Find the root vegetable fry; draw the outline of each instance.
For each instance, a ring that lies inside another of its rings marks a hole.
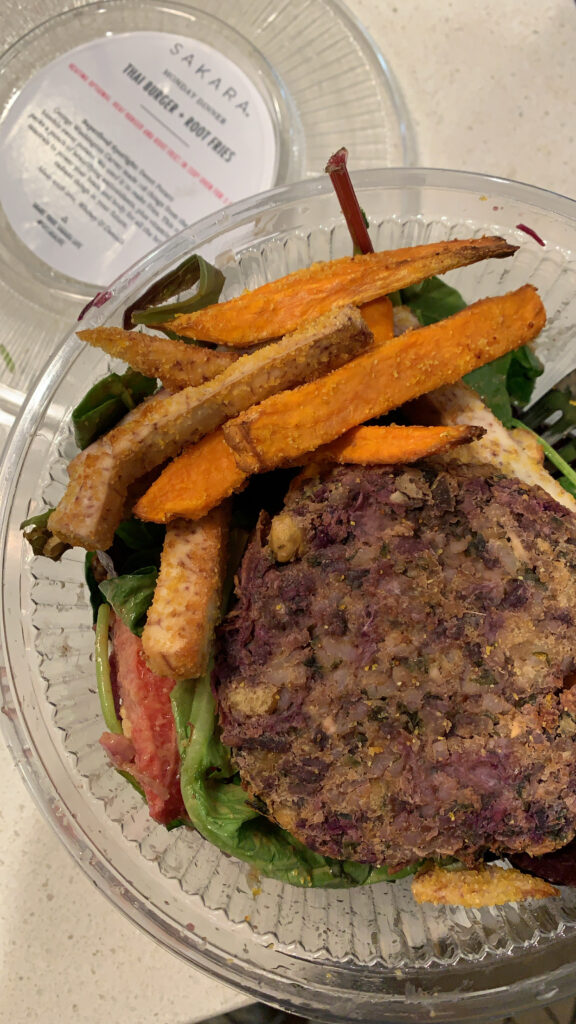
[[[249,476],[238,467],[232,450],[225,439],[221,428],[184,452],[168,466],[134,507],[135,514],[145,520],[166,524],[176,517],[199,519],[225,499],[243,488]],[[390,464],[413,461],[447,451],[457,445],[467,444],[481,435],[483,430],[474,426],[432,427],[391,425],[387,426],[362,426],[354,428],[337,440],[303,456],[298,463],[325,462],[367,464]]]
[[[303,456],[301,462],[318,462],[353,463],[358,465],[409,463],[430,456],[446,452],[456,446],[466,445],[483,435],[482,428],[470,425],[436,427],[387,425],[389,426],[360,426],[353,428],[337,439]]]
[[[91,550],[108,548],[123,514],[128,488],[133,482],[215,429],[227,419],[278,391],[313,379],[344,363],[372,344],[372,335],[358,310],[351,307],[321,317],[278,342],[242,357],[215,378],[196,388],[187,388],[172,395],[155,396],[128,414],[120,424],[77,456],[70,465],[70,485],[49,520],[49,528],[59,538]]]
[[[513,254],[517,249],[498,236],[487,236],[481,238],[440,242],[389,251],[367,253],[326,262],[319,262],[222,303],[212,305],[196,312],[177,317],[169,324],[172,330],[181,335],[232,346],[250,346],[285,334],[296,329],[299,325],[328,311],[350,305],[358,306],[435,275],[488,258],[502,258]]]
[[[529,899],[540,899],[558,896],[559,890],[542,879],[515,870],[489,864],[479,869],[449,869],[437,866],[417,874],[412,883],[412,892],[417,903],[430,902],[437,905],[453,905],[478,908],[497,905]]]
[[[376,342],[388,340],[394,337],[394,308],[391,301],[388,296],[384,296],[364,304],[360,307],[360,311],[364,320],[374,336]]]
[[[454,382],[468,372],[533,339],[545,324],[545,310],[535,288],[526,286],[500,297],[483,299],[442,321],[407,333],[385,344],[372,349],[321,379],[268,399],[225,424],[224,436],[235,452],[238,464],[247,473],[263,471],[300,458],[303,454],[342,435],[346,430],[445,384]]]
[[[200,519],[225,499],[243,488],[249,477],[237,465],[232,449],[228,445],[220,428],[184,451],[181,455],[172,461],[135,505],[134,514],[145,520],[166,524],[176,517],[187,519]]]
[[[178,680],[197,677],[205,672],[209,661],[213,631],[219,615],[223,580],[225,575],[228,529],[228,509],[222,506],[196,523],[177,519],[168,526],[161,558],[160,570],[152,602],[142,636],[143,651],[148,665],[157,674]]]
[[[188,386],[196,386],[218,375],[239,357],[234,351],[216,351],[137,331],[128,331],[115,327],[97,327],[76,332],[80,339],[116,358],[122,359],[134,369],[148,376],[158,378],[168,390],[176,391]]]
[[[576,514],[576,499],[548,471],[543,463],[542,448],[529,432],[520,428],[508,430],[484,403],[478,394],[462,382],[433,391],[413,404],[417,420],[430,423],[459,424],[473,422],[481,426],[485,432],[472,454],[462,449],[455,455],[459,462],[478,460],[495,465],[505,475],[515,477],[530,485],[539,485],[557,501]]]

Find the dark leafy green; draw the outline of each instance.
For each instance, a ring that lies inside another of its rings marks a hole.
[[[434,323],[464,309],[467,305],[459,292],[437,277],[432,277],[400,291],[401,302],[409,307],[422,325]]]
[[[127,575],[116,577],[106,580],[99,584],[99,588],[107,603],[111,605],[115,612],[135,635],[141,636],[146,620],[147,611],[152,601],[158,573],[156,567],[145,567]]]
[[[54,509],[50,507],[43,512],[27,519],[20,523],[20,529],[24,531],[24,537],[31,546],[35,556],[43,556],[55,561],[59,560],[64,552],[70,549],[71,545],[54,537],[48,526],[48,520]]]
[[[130,577],[135,573],[144,570],[148,573],[159,568],[161,555],[165,534],[165,527],[154,523],[148,523],[132,518],[121,523],[116,530],[112,547],[103,554],[109,558],[115,577]],[[113,572],[107,572],[102,564],[101,553],[87,551],[84,572],[89,594],[95,623],[99,607],[106,598],[99,585]]]
[[[249,863],[265,876],[295,885],[308,887],[317,886],[336,888],[388,880],[412,873],[419,865],[414,865],[400,873],[392,874],[386,868],[327,858],[313,852],[289,834],[265,818],[249,800],[231,764],[230,753],[217,736],[216,708],[208,673],[204,678],[180,685],[173,693],[173,704],[179,740],[184,746],[181,777],[183,799],[192,825],[209,841],[225,852]]]
[[[524,423],[533,430],[545,435],[549,443],[555,443],[563,438],[576,427],[576,400],[569,389],[552,389],[539,399],[523,416]]]
[[[98,561],[98,556],[96,552],[86,552],[84,563],[84,575],[86,583],[88,587],[91,606],[93,614],[93,622],[96,623],[99,609],[104,602],[104,598],[98,586],[102,580],[102,573],[100,564]]]
[[[542,363],[526,345],[473,371],[463,378],[478,393],[485,403],[508,429],[513,425],[514,415],[514,407],[522,407],[529,401],[537,378],[543,371]]]
[[[194,312],[218,301],[225,281],[224,274],[197,254],[193,254],[174,270],[169,272],[152,285],[147,291],[126,310],[124,317],[124,328],[139,324],[161,328],[180,314]],[[193,295],[174,303],[162,304],[174,296],[196,286],[196,290]],[[172,332],[165,329],[165,333],[172,337],[179,337]]]
[[[80,449],[84,449],[99,437],[111,429],[132,409],[157,390],[158,384],[157,380],[145,376],[130,368],[122,374],[112,373],[93,386],[78,404],[72,412],[72,421],[76,443]]]
[[[115,533],[113,545],[109,551],[115,570],[119,575],[129,574],[138,570],[153,566],[158,569],[166,531],[165,526],[132,518],[122,522],[118,527]]]
[[[542,375],[544,368],[540,360],[529,346],[523,346],[513,352],[508,371],[506,381],[511,400],[514,405],[521,408],[527,405],[531,398],[537,378]]]

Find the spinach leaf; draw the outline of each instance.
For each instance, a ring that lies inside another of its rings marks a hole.
[[[508,353],[493,361],[472,371],[463,378],[466,383],[477,392],[487,406],[506,427],[510,427],[513,416],[511,400],[507,387],[507,380],[512,353]]]
[[[478,393],[485,403],[507,428],[513,427],[514,413],[514,406],[523,406],[530,400],[536,379],[544,370],[539,360],[526,345],[514,351],[506,354],[466,375],[463,380]]]
[[[75,408],[72,413],[72,421],[76,443],[81,450],[85,448],[117,424],[127,413],[147,397],[155,392],[158,386],[157,381],[129,368],[123,374],[111,373],[92,387]]]
[[[523,417],[525,425],[531,429],[544,435],[548,441],[553,444],[560,440],[576,426],[576,402],[569,388],[562,390],[554,388],[549,391],[538,400]]]
[[[218,301],[225,281],[224,275],[215,267],[194,253],[174,270],[169,272],[155,283],[125,311],[124,326],[128,327],[138,324],[157,327],[164,330],[163,325],[174,319],[178,315],[196,311]],[[192,296],[174,303],[161,305],[166,300],[196,285],[196,290]],[[165,333],[174,338],[180,337],[167,329]],[[184,337],[185,342],[191,340]]]
[[[158,573],[156,567],[145,567],[137,570],[129,575],[120,576],[106,580],[99,584],[100,592],[129,629],[137,636],[141,636],[146,620],[147,611],[152,601]]]
[[[85,557],[84,574],[88,589],[95,623],[99,607],[106,598],[99,585],[105,581],[109,582],[117,577],[127,577],[144,570],[148,573],[159,568],[161,555],[165,534],[165,526],[144,522],[134,518],[122,522],[117,528],[111,548],[106,552],[87,552]],[[149,577],[145,576],[145,586]]]
[[[328,858],[313,852],[292,836],[265,818],[250,802],[231,766],[230,753],[217,736],[216,707],[210,684],[210,672],[183,687],[175,697],[179,740],[186,739],[181,771],[182,795],[191,824],[209,841],[225,852],[249,863],[265,876],[300,886],[345,887],[401,877],[385,868]],[[413,865],[401,874],[412,873],[418,865]]]
[[[523,346],[513,352],[507,375],[507,387],[512,403],[518,407],[524,407],[531,399],[536,379],[543,373],[544,367],[540,360],[529,346]]]
[[[430,277],[416,284],[401,290],[400,295],[402,304],[408,305],[422,325],[432,324],[453,314],[465,308],[467,304],[458,291],[437,277]]]
[[[166,527],[162,525],[133,518],[122,522],[115,532],[113,546],[108,550],[115,570],[119,575],[126,575],[145,568],[154,567],[159,570],[161,554],[166,532]]]

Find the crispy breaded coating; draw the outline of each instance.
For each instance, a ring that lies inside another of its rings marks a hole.
[[[482,299],[443,320],[406,333],[382,345],[376,345],[353,360],[321,378],[293,390],[274,395],[243,412],[224,426],[223,431],[241,469],[248,473],[270,470],[334,440],[353,427],[379,416],[444,384],[457,382],[463,375],[534,339],[545,325],[546,314],[537,290],[530,284],[503,295]]]
[[[177,680],[196,677],[207,671],[213,632],[220,613],[221,595],[226,563],[229,511],[227,507],[221,506],[199,521],[195,522],[178,519],[168,525],[163,549],[158,580],[142,637],[143,650],[148,666],[156,673]]]
[[[438,905],[453,905],[477,908],[492,906],[529,899],[543,899],[559,895],[559,890],[542,879],[526,874],[515,869],[507,869],[497,865],[490,864],[478,869],[452,869],[436,866],[419,872],[412,881],[412,893],[417,903],[429,902]]]
[[[432,413],[432,417],[447,425],[474,423],[484,428],[485,435],[476,442],[472,451],[462,447],[450,457],[464,463],[481,460],[495,466],[508,476],[514,476],[531,485],[538,485],[548,492],[554,499],[572,511],[576,513],[576,500],[543,466],[542,449],[531,433],[522,429],[507,430],[484,403],[477,393],[461,382],[451,385],[446,385],[430,393],[416,403],[415,407],[418,413]]]
[[[179,315],[168,325],[178,334],[202,340],[243,347],[285,334],[304,322],[325,312],[350,305],[360,306],[434,275],[490,258],[503,258],[513,255],[517,247],[508,244],[502,237],[486,237],[461,240],[456,239],[387,251],[371,252],[313,264],[224,302],[214,304],[197,311]]]
[[[228,418],[279,391],[313,379],[346,362],[371,344],[372,336],[359,312],[351,308],[326,315],[272,345],[240,358],[216,378],[196,388],[189,388],[160,399],[155,396],[132,411],[121,423],[75,458],[70,467],[70,485],[49,521],[49,528],[59,538],[89,550],[108,549],[123,512],[127,489],[137,479],[215,429]]]
[[[189,386],[197,386],[215,377],[239,358],[238,352],[208,349],[195,345],[138,331],[127,331],[111,325],[76,332],[80,339],[107,352],[110,356],[124,360],[134,369],[148,376],[158,378],[169,391],[177,391]]]

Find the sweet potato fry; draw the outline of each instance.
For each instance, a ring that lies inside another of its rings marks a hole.
[[[350,305],[358,306],[434,275],[492,257],[502,258],[513,254],[517,249],[498,236],[447,241],[389,251],[370,253],[314,264],[225,302],[212,305],[196,312],[177,317],[169,324],[172,330],[181,335],[232,346],[246,347],[283,335],[327,311]]]
[[[437,866],[419,873],[413,878],[412,891],[417,903],[429,902],[439,905],[453,905],[478,908],[497,905],[529,899],[541,899],[559,895],[559,890],[542,879],[523,873],[515,869],[509,869],[496,865],[487,865],[479,870],[471,869],[451,870]]]
[[[388,296],[382,296],[359,307],[364,320],[374,336],[375,342],[382,342],[393,338],[395,333],[394,308],[390,299]]]
[[[49,521],[49,528],[57,537],[91,550],[108,548],[124,511],[127,489],[137,479],[215,429],[228,418],[250,407],[253,403],[284,389],[311,380],[342,364],[372,344],[372,335],[357,309],[351,308],[328,314],[278,342],[242,357],[215,378],[196,388],[188,388],[161,399],[156,396],[136,408],[116,427],[75,458],[69,467],[70,485]]]
[[[225,424],[224,436],[236,454],[238,465],[247,473],[263,471],[298,459],[305,453],[338,437],[353,426],[380,415],[443,384],[455,382],[464,374],[533,339],[545,324],[545,311],[536,290],[529,284],[501,297],[483,299],[442,321],[404,334],[357,357],[345,366],[314,382],[272,397]]]
[[[179,457],[171,462],[134,507],[134,513],[142,519],[162,523],[170,522],[174,518],[199,519],[225,499],[243,488],[249,476],[238,467],[232,450],[225,440],[222,427],[183,452]],[[472,426],[439,427],[405,426],[363,426],[354,428],[337,440],[303,456],[298,463],[325,462],[388,465],[401,462],[410,462],[446,451],[457,445],[466,444],[482,435],[482,429]]]
[[[99,327],[76,332],[80,339],[116,358],[122,359],[134,369],[148,376],[158,378],[168,390],[175,391],[190,386],[197,386],[219,374],[238,358],[238,354],[232,351],[221,350],[217,351],[137,331],[126,331],[116,327]]]
[[[220,428],[186,449],[176,459],[172,460],[156,480],[134,506],[133,513],[143,520],[166,523],[177,517],[185,519],[200,519],[225,499],[243,488],[249,476],[238,468],[232,449],[228,445]]]
[[[160,570],[154,595],[142,636],[143,651],[149,667],[157,674],[177,680],[196,677],[207,671],[213,631],[220,611],[221,595],[226,563],[229,509],[222,505],[197,523],[177,519],[168,526],[162,553]]]
[[[466,445],[482,436],[483,428],[471,425],[464,425],[452,427],[410,426],[389,425],[385,426],[360,426],[352,428],[339,438],[303,456],[299,463],[318,462],[352,463],[362,465],[408,463],[445,452],[457,446]]]

